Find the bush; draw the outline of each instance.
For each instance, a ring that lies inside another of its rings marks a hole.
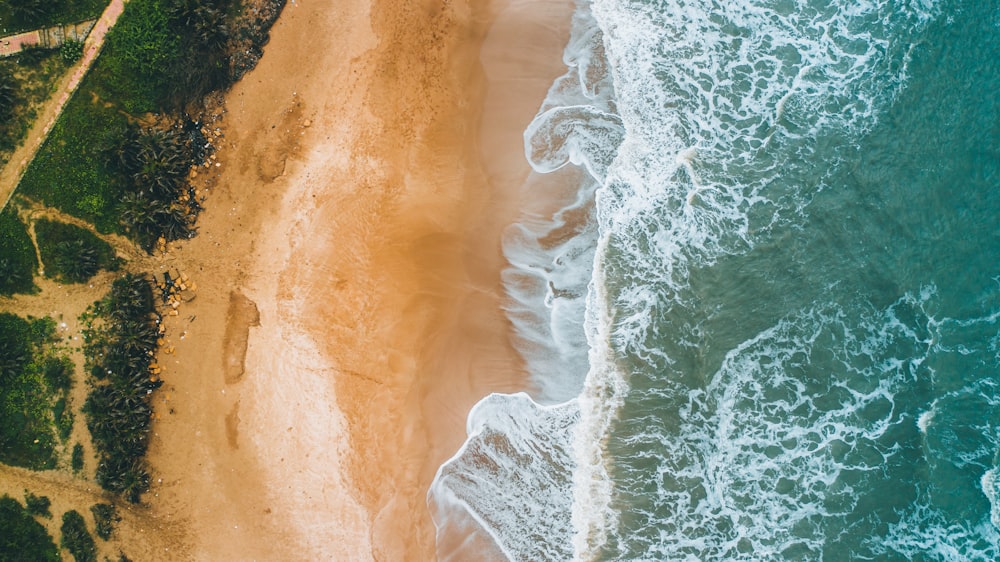
[[[70,510],[63,515],[61,530],[61,546],[70,552],[76,562],[97,562],[97,551],[95,542],[86,527],[84,519],[76,510]]]
[[[72,380],[71,375],[74,367],[72,361],[67,357],[49,357],[45,359],[43,366],[43,372],[46,384],[51,392],[65,393],[72,387]]]
[[[95,523],[95,532],[100,538],[106,541],[109,539],[113,531],[114,523],[120,520],[117,516],[115,508],[112,504],[106,504],[100,503],[92,506],[91,511],[93,515]]]
[[[18,501],[5,495],[0,500],[0,535],[0,560],[28,560],[50,562],[59,562],[60,558],[57,548],[52,538],[46,531]]]
[[[59,49],[61,58],[68,63],[73,63],[80,59],[83,55],[84,49],[84,44],[82,41],[70,39],[64,42]]]
[[[71,467],[74,472],[80,472],[84,467],[84,452],[83,447],[80,443],[76,443],[72,449],[71,462]]]
[[[29,513],[34,516],[39,516],[49,518],[53,517],[50,511],[51,501],[45,496],[36,496],[25,489],[25,498],[26,508]]]

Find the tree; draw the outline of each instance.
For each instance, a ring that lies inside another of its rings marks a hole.
[[[56,11],[62,2],[50,0],[14,0],[8,3],[14,22],[23,27],[34,27],[44,22],[45,18]]]
[[[56,245],[56,266],[66,281],[74,283],[82,283],[87,281],[97,273],[100,267],[98,253],[96,249],[88,245],[82,240],[74,240],[61,242]]]

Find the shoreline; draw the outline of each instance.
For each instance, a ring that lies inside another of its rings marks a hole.
[[[307,0],[287,5],[258,66],[229,92],[215,165],[199,176],[210,193],[197,238],[180,245],[162,265],[186,272],[199,286],[198,296],[167,323],[167,339],[177,351],[159,361],[166,369],[158,410],[150,456],[155,480],[147,497],[157,520],[182,521],[189,534],[182,552],[192,559],[323,559],[428,560],[434,558],[434,530],[424,496],[438,466],[461,446],[468,409],[489,392],[520,390],[526,383],[520,360],[511,346],[499,274],[505,263],[499,244],[503,228],[518,217],[520,185],[528,173],[520,136],[554,78],[564,71],[559,55],[564,45],[551,30],[561,13],[568,32],[571,3],[514,1],[487,11],[472,4],[348,2],[334,12]],[[527,79],[517,75],[518,64],[555,46]],[[539,27],[524,18],[541,13],[547,23]]]

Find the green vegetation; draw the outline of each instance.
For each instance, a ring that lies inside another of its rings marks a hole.
[[[97,551],[95,542],[86,527],[84,519],[78,511],[70,510],[63,515],[61,530],[61,546],[70,552],[76,562],[97,562]]]
[[[38,265],[33,245],[24,224],[19,220],[13,208],[9,207],[0,213],[0,295],[9,296],[16,293],[29,293],[35,290],[33,277]]]
[[[60,558],[57,548],[52,538],[47,532],[18,501],[4,494],[0,502],[0,560],[9,561],[31,560],[35,561],[58,562]]]
[[[110,504],[99,503],[92,506],[91,511],[93,515],[95,523],[95,532],[100,538],[106,541],[109,539],[113,531],[114,523],[120,520],[117,515],[114,505]]]
[[[56,431],[68,437],[73,419],[63,404],[63,410],[57,419],[55,410],[58,402],[68,397],[70,363],[56,347],[55,324],[51,319],[24,319],[11,313],[0,313],[0,462],[35,469],[54,468],[56,461],[55,455]]]
[[[71,64],[82,58],[84,50],[84,42],[79,40],[68,39],[60,46],[59,51],[60,56],[64,62]]]
[[[52,517],[50,510],[51,503],[48,497],[44,496],[37,496],[25,489],[25,503],[27,511],[34,516],[50,518]]]
[[[59,79],[66,71],[68,64],[56,51],[33,48],[11,57],[0,58],[0,163],[9,159],[10,154],[23,140],[37,116],[37,112],[41,104],[50,97],[55,90]]]
[[[87,230],[65,223],[40,219],[35,224],[35,233],[46,276],[63,282],[82,283],[87,281],[101,269],[115,270],[118,264],[112,248],[105,242]]]
[[[0,0],[0,27],[5,35],[23,31],[63,24],[74,23],[98,17],[109,2],[107,0]]]
[[[20,99],[20,83],[8,68],[0,68],[0,123],[5,123],[11,119],[16,105]]]
[[[151,393],[163,383],[151,371],[151,364],[159,335],[159,319],[154,310],[151,286],[146,277],[129,274],[115,281],[108,296],[96,305],[95,320],[100,324],[89,329],[85,351],[93,387],[87,399],[84,410],[88,416],[88,424],[98,455],[97,481],[106,489],[122,495],[135,504],[149,487],[149,477],[144,458],[148,445],[148,433],[152,414]]]
[[[92,96],[93,90],[87,87],[90,81],[91,73],[75,96],[69,101],[46,141],[29,166],[18,188],[19,192],[91,223],[101,232],[119,231],[116,206],[124,191],[124,185],[116,177],[109,165],[108,153],[120,144],[129,122],[126,116]]]
[[[77,443],[73,446],[71,458],[71,467],[74,472],[81,472],[84,466],[84,452],[82,444]]]
[[[208,143],[201,133],[199,124],[186,117],[183,111],[209,92],[227,87],[255,64],[270,27],[285,1],[275,0],[264,8],[240,13],[240,6],[232,0],[132,0],[127,4],[115,27],[109,32],[103,52],[54,127],[52,133],[28,169],[19,187],[22,193],[94,224],[100,232],[126,232],[149,252],[159,237],[169,240],[190,237],[199,206],[186,180],[190,166],[201,163]],[[141,129],[135,124],[147,113],[159,113],[158,120],[184,125]]]

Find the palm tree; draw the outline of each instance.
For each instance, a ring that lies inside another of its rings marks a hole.
[[[153,302],[151,285],[145,275],[130,274],[122,276],[113,283],[109,301],[109,315],[117,322],[133,320],[147,316],[153,309]]]
[[[87,281],[96,274],[99,269],[99,256],[96,249],[86,244],[82,239],[71,241],[64,241],[56,244],[56,251],[55,264],[65,280],[74,283],[82,283]]]

